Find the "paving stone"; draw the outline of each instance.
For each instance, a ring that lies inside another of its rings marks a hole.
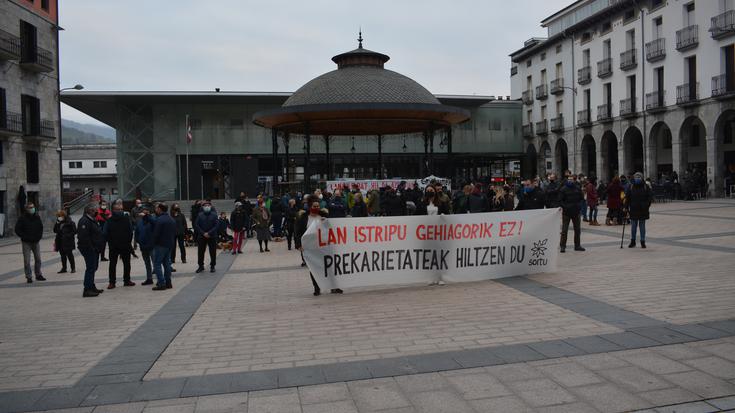
[[[597,409],[603,411],[611,411],[620,412],[648,408],[654,406],[650,403],[611,384],[597,384],[593,385],[573,388],[569,390],[586,400]]]
[[[149,407],[147,406],[144,408],[143,413],[194,413],[196,406],[196,401],[188,404],[180,405],[158,406]]]
[[[727,396],[735,394],[735,385],[723,380],[698,371],[690,371],[692,372],[675,373],[662,376],[668,381],[671,382],[704,398],[711,398]]]
[[[510,390],[497,379],[488,373],[481,373],[477,374],[452,375],[445,378],[461,394],[463,398],[468,400],[494,397],[508,395],[512,394]]]
[[[488,366],[500,364],[505,364],[505,361],[487,349],[469,349],[467,350],[455,352],[452,358],[464,368],[470,368],[484,366]]]
[[[546,357],[526,345],[518,344],[520,345],[512,345],[492,348],[488,350],[494,355],[509,363],[517,363],[530,361],[544,359]]]
[[[534,407],[549,406],[572,403],[577,401],[576,397],[557,384],[550,380],[546,379],[532,379],[532,380],[512,382],[508,384],[515,394],[521,397],[525,402]]]
[[[474,407],[477,412],[503,412],[526,413],[532,413],[534,410],[523,402],[523,400],[516,396],[505,396],[500,397],[472,400],[469,401],[470,405]]]
[[[597,354],[593,355],[574,357],[574,361],[594,371],[597,370],[602,370],[611,369],[630,366],[630,363],[627,362],[610,354]]]
[[[195,413],[207,413],[231,411],[237,412],[239,411],[243,411],[247,410],[248,392],[242,392],[240,393],[234,393],[223,395],[201,396],[197,398]]]
[[[664,356],[670,359],[681,361],[682,360],[705,357],[711,354],[686,344],[681,344],[679,345],[673,345],[651,348],[651,351]]]
[[[352,400],[340,400],[342,401],[336,401],[316,404],[302,405],[302,413],[358,413],[357,408]]]
[[[410,394],[409,396],[414,406],[422,413],[475,413],[475,412],[468,402],[459,397],[456,393],[445,390],[435,390],[427,392]]]
[[[396,359],[391,359],[373,360],[366,366],[373,378],[389,377],[408,374],[415,374],[419,373],[413,365],[403,358]]]
[[[438,373],[425,373],[423,374],[410,375],[402,376],[398,376],[394,378],[403,391],[407,393],[424,392],[430,390],[434,390],[443,389],[449,386],[449,382],[444,377]]]
[[[135,393],[131,396],[131,401],[143,401],[176,398],[180,396],[186,381],[183,377],[176,379],[161,379],[147,385],[141,385]]]
[[[74,387],[60,388],[52,389],[47,392],[31,406],[33,410],[47,410],[65,408],[78,407],[94,388],[91,386],[76,386]]]
[[[679,404],[675,405],[655,408],[656,413],[711,413],[720,411],[720,409],[712,406],[705,402],[693,402],[689,403]]]
[[[706,402],[720,409],[724,410],[735,409],[735,396],[728,397],[714,399],[711,399]]]
[[[678,387],[642,392],[636,395],[646,400],[656,406],[661,406],[669,404],[683,403],[693,401],[700,400],[701,397],[689,391]]]
[[[735,334],[735,320],[723,320],[721,321],[713,321],[701,323],[703,325],[708,327],[717,329],[723,331],[725,331],[731,334]]]
[[[729,343],[718,343],[720,344],[709,345],[698,347],[698,349],[732,361],[735,361],[735,344]]]
[[[206,376],[196,376],[187,378],[181,392],[181,397],[191,397],[195,396],[227,393],[231,391],[231,387],[232,377],[229,375],[210,375]]]
[[[348,381],[360,380],[374,378],[368,368],[368,364],[363,362],[354,362],[350,363],[345,363],[325,365],[321,366],[327,382]]]
[[[230,375],[229,382],[229,391],[236,392],[271,389],[278,387],[278,376],[276,371],[257,371],[251,372]]]
[[[526,364],[516,364],[512,365],[502,365],[487,367],[486,370],[487,371],[502,382],[505,383],[521,380],[527,380],[537,378],[544,378],[543,374],[535,368]]]
[[[283,370],[278,371],[278,383],[279,387],[307,386],[308,385],[322,384],[326,382],[326,379],[320,366],[310,366],[306,367],[300,367]]]
[[[81,404],[83,406],[110,404],[125,403],[130,402],[132,398],[141,388],[141,382],[131,383],[109,384],[96,386],[87,396]]]
[[[642,352],[626,354],[625,353],[617,354],[616,356],[632,364],[642,368],[655,374],[665,374],[692,370],[691,367],[676,361],[667,358],[653,351],[644,351]]]
[[[282,394],[261,395],[251,394],[248,401],[248,413],[301,413],[301,409],[298,395],[295,391]]]
[[[345,400],[350,400],[350,397],[348,389],[345,383],[329,383],[331,384],[326,384],[302,387],[298,388],[301,404],[311,404],[331,402]]]
[[[700,324],[689,324],[685,325],[668,325],[667,328],[689,336],[691,336],[701,340],[717,339],[718,338],[730,336],[732,333],[716,329]]]
[[[569,344],[562,340],[554,340],[552,341],[546,341],[529,344],[530,348],[543,355],[550,358],[576,356],[586,354],[585,352]]]
[[[600,353],[624,350],[623,347],[611,342],[596,336],[587,336],[583,337],[577,337],[564,339],[565,342],[589,354]]]
[[[47,394],[48,390],[42,390],[14,391],[0,393],[0,411],[29,411],[35,403]]]
[[[95,407],[93,413],[141,413],[145,407],[146,403],[144,402],[137,402],[133,403],[115,404],[106,405],[102,405]]]
[[[602,382],[601,378],[589,370],[576,363],[570,362],[563,363],[545,366],[539,366],[536,368],[549,376],[563,386],[570,387],[586,385]]]
[[[638,334],[650,338],[662,344],[675,344],[693,341],[696,341],[696,338],[664,327],[647,327],[645,328],[640,328],[630,330]]]
[[[735,363],[729,361],[718,357],[712,356],[713,357],[708,357],[686,360],[684,363],[710,375],[724,379],[735,379]]]
[[[600,371],[599,374],[632,392],[638,392],[662,389],[673,387],[672,384],[660,379],[659,376],[652,374],[638,367],[624,367],[622,368]]]
[[[543,413],[587,413],[596,411],[596,409],[590,405],[586,403],[582,402],[576,402],[572,403],[550,406],[545,406],[536,408],[534,412]]]
[[[623,332],[619,333],[614,333],[599,335],[602,338],[627,349],[641,348],[661,345],[661,343],[651,339],[632,332]]]
[[[437,354],[428,354],[413,356],[406,356],[405,358],[407,361],[416,371],[421,373],[426,372],[432,372],[457,369],[464,367],[458,363],[447,353],[439,353]]]
[[[348,387],[359,410],[360,411],[369,411],[390,409],[406,407],[411,407],[411,404],[402,393],[398,385],[394,380],[387,378],[382,378],[348,383]]]

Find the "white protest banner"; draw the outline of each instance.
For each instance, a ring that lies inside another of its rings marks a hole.
[[[560,234],[559,227],[561,212],[556,209],[452,215],[322,219],[312,224],[302,238],[303,254],[308,267],[322,289],[345,288],[365,286],[432,282],[441,280],[451,282],[475,281],[552,271],[556,270]]]
[[[394,179],[372,180],[339,180],[326,182],[326,192],[334,193],[335,189],[340,189],[344,191],[349,191],[356,186],[360,191],[364,194],[374,189],[379,190],[384,187],[388,186],[397,189],[401,182],[405,182],[405,189],[413,189],[417,184],[422,191],[430,182],[434,181],[438,182],[447,188],[447,191],[451,190],[451,182],[449,179],[431,176],[421,179]]]

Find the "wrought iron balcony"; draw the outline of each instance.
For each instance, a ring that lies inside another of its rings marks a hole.
[[[620,117],[631,117],[637,115],[636,106],[636,100],[635,96],[630,98],[624,99],[620,101]]]
[[[558,117],[554,118],[551,119],[550,123],[550,127],[551,131],[556,133],[563,132],[564,130],[564,122],[563,115],[559,115]]]
[[[665,58],[666,54],[665,43],[665,38],[660,38],[647,43],[646,44],[646,59],[650,62],[658,61]]]
[[[591,67],[589,66],[585,66],[579,69],[577,75],[578,79],[578,84],[583,85],[590,83],[591,81]]]
[[[646,110],[649,112],[655,112],[662,111],[666,109],[665,101],[664,97],[665,97],[664,91],[654,91],[646,94]]]
[[[536,134],[540,136],[549,134],[548,133],[548,121],[546,120],[541,120],[543,121],[536,122],[535,125]]]
[[[613,120],[612,113],[612,106],[609,104],[603,104],[597,106],[597,120],[600,122],[608,122]]]
[[[688,83],[681,85],[677,86],[677,105],[681,105],[683,106],[690,105],[698,103],[699,99],[699,83],[697,82],[695,83]]]
[[[634,48],[623,52],[620,55],[620,70],[629,70],[637,67],[637,49]]]
[[[591,124],[590,110],[582,110],[577,112],[577,125],[580,126],[587,126]]]
[[[720,75],[712,77],[712,97],[719,98],[727,98],[735,96],[735,83],[733,78],[729,77],[725,74]]]
[[[531,138],[534,136],[533,131],[533,124],[529,123],[529,124],[522,125],[522,133],[523,137],[527,138]]]
[[[54,123],[52,120],[41,120],[39,131],[39,135],[43,137],[55,138],[56,136],[55,132]]]
[[[22,117],[21,113],[8,112],[0,113],[0,135],[6,136],[10,136],[21,135],[23,130]]]
[[[20,66],[28,70],[36,72],[50,72],[54,70],[53,54],[49,51],[38,47],[33,50],[22,50],[20,64]]]
[[[612,75],[612,58],[607,58],[602,60],[597,63],[598,69],[597,74],[599,78],[603,78],[608,77]]]
[[[709,30],[713,39],[720,39],[735,34],[735,10],[729,10],[721,14],[711,18],[711,26]]]
[[[542,85],[537,86],[535,90],[536,92],[536,99],[540,100],[544,100],[547,99],[548,95],[548,88],[546,84],[542,84]]]
[[[688,50],[694,48],[698,45],[698,25],[690,25],[676,32],[677,39],[676,48],[679,51],[683,51]]]
[[[20,38],[12,34],[2,30],[0,30],[0,60],[18,60],[21,55],[21,45]]]
[[[550,93],[554,95],[559,95],[564,93],[564,79],[562,78],[558,78],[553,80],[552,80],[550,84]]]
[[[526,105],[532,105],[534,101],[532,92],[529,90],[527,90],[522,92],[522,102]]]

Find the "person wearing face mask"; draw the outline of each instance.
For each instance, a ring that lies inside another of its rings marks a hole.
[[[644,182],[642,173],[636,172],[633,177],[632,184],[625,192],[624,207],[628,210],[631,226],[631,240],[628,247],[633,249],[636,245],[636,234],[639,230],[641,248],[646,248],[645,237],[646,239],[646,227],[645,223],[650,217],[649,211],[652,200],[652,192]]]
[[[546,202],[543,191],[535,185],[535,182],[529,179],[524,181],[522,191],[520,192],[518,204],[515,209],[518,210],[523,210],[544,209]]]
[[[139,199],[135,199],[134,205],[131,209],[130,213],[134,229],[137,225],[137,222],[142,212],[142,201]],[[134,237],[133,242],[133,250],[135,251],[138,247],[137,241]],[[136,255],[133,253],[134,257]]]
[[[171,259],[171,249],[175,248],[176,225],[175,221],[168,213],[168,206],[164,203],[159,203],[156,207],[156,223],[153,230],[153,262],[154,272],[157,279],[156,286],[151,289],[154,291],[160,291],[172,288],[171,275],[172,271],[170,257]]]
[[[133,237],[133,229],[130,219],[123,210],[123,206],[122,201],[114,203],[111,216],[106,222],[103,228],[103,235],[109,247],[109,283],[107,289],[114,289],[116,286],[116,266],[119,257],[122,261],[123,265],[123,276],[124,286],[133,286],[136,284],[131,281],[130,274],[131,269],[130,262],[132,249],[131,244]]]
[[[546,204],[546,208],[559,208],[559,189],[560,187],[556,179],[556,174],[552,173],[548,177],[548,182],[546,186],[545,194]]]
[[[294,236],[295,228],[295,222],[301,211],[300,210],[297,205],[296,198],[289,199],[288,207],[285,212],[284,223],[284,229],[287,241],[287,246],[288,250],[292,250],[292,244]]]
[[[260,248],[260,252],[269,252],[268,243],[270,239],[270,232],[271,216],[270,212],[265,205],[265,201],[259,197],[257,206],[254,209],[252,213],[252,220],[255,226],[256,236]]]
[[[581,218],[580,214],[581,206],[581,202],[584,197],[580,188],[570,174],[564,185],[559,191],[559,203],[562,210],[562,229],[560,243],[560,252],[565,253],[567,237],[570,222],[572,221],[574,233],[574,251],[586,251],[581,245]]]
[[[75,223],[69,218],[64,210],[60,210],[56,212],[57,221],[54,226],[53,230],[56,235],[55,238],[55,248],[59,253],[62,265],[62,269],[58,272],[59,274],[67,272],[67,260],[71,269],[71,273],[75,273],[75,261],[73,251],[75,248],[75,236],[77,232]]]
[[[153,231],[156,220],[155,215],[151,214],[149,207],[141,207],[140,216],[137,222],[135,232],[135,238],[139,245],[146,272],[146,280],[140,284],[144,286],[153,284],[152,275],[152,259],[154,246],[153,241]]]
[[[197,235],[198,251],[198,267],[195,273],[200,273],[204,271],[204,256],[205,250],[209,249],[210,263],[210,272],[215,272],[216,260],[217,237],[218,231],[218,218],[216,213],[212,207],[211,202],[205,201],[202,205],[202,212],[199,213],[194,225],[195,231]]]
[[[309,227],[319,221],[325,218],[326,214],[322,209],[320,205],[319,198],[316,196],[309,197],[307,202],[309,206],[308,212],[301,212],[295,223],[295,247],[302,252],[302,261],[303,259],[303,254],[302,237]],[[310,275],[314,290],[313,295],[318,297],[321,293],[319,285],[315,280],[312,273],[310,271]],[[330,293],[339,294],[344,293],[341,289],[332,289]]]
[[[450,212],[447,204],[441,201],[439,197],[436,194],[436,190],[434,186],[429,185],[426,188],[423,199],[416,205],[416,215],[448,215]]]
[[[84,286],[83,297],[95,297],[104,291],[97,288],[94,283],[94,277],[99,264],[100,252],[104,246],[104,237],[100,228],[95,219],[97,208],[96,204],[88,204],[85,208],[84,214],[77,224],[77,246],[84,259],[85,263]]]
[[[32,283],[33,281],[30,262],[32,253],[33,254],[35,278],[39,281],[45,281],[41,271],[42,264],[41,260],[39,243],[43,235],[43,224],[41,219],[37,214],[35,205],[31,202],[25,204],[24,213],[20,216],[15,226],[15,233],[21,240],[25,275],[28,283]]]
[[[102,201],[99,206],[95,219],[97,223],[101,230],[102,230],[106,222],[112,215],[111,211],[109,210],[106,202]],[[102,248],[99,252],[100,252],[101,261],[108,261],[105,255],[106,242]]]
[[[235,209],[230,216],[230,225],[233,232],[233,236],[232,253],[233,255],[242,253],[242,245],[245,234],[245,227],[247,223],[247,218],[243,208],[242,203],[238,201],[235,204]]]

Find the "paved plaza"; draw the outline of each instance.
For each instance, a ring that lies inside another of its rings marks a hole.
[[[431,287],[422,285],[351,289],[340,295],[313,296],[310,279],[297,251],[286,251],[286,243],[272,243],[270,253],[259,253],[255,241],[248,241],[242,255],[219,254],[216,273],[195,274],[196,249],[188,248],[188,264],[176,263],[172,290],[157,293],[139,285],[144,278],[142,260],[133,260],[134,287],[119,287],[94,298],[82,298],[83,260],[77,254],[77,274],[55,274],[61,266],[50,237],[41,242],[46,281],[26,285],[19,245],[8,241],[0,247],[0,412],[60,410],[71,412],[468,412],[721,411],[735,407],[735,200],[715,199],[703,201],[654,204],[648,227],[648,249],[620,248],[621,227],[584,227],[582,241],[588,252],[561,254],[557,273]],[[97,275],[98,288],[107,285],[107,263],[102,263]]]

